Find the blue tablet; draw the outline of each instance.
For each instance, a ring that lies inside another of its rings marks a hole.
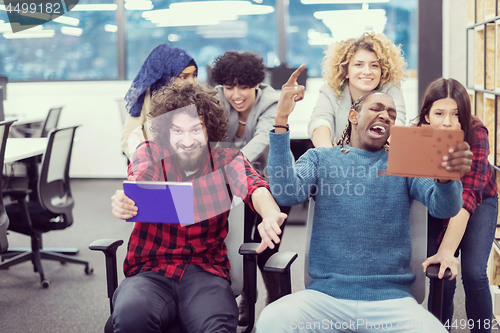
[[[132,222],[169,223],[174,223],[184,225],[194,224],[193,187],[191,182],[164,182],[142,181],[124,181],[123,188],[126,195],[133,200],[138,208],[137,215],[126,221]]]

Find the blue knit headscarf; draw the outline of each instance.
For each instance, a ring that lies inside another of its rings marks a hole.
[[[140,116],[141,111],[147,89],[150,88],[151,93],[159,89],[172,79],[178,76],[188,65],[192,61],[197,68],[194,59],[183,50],[178,48],[172,47],[166,44],[161,44],[152,50],[143,64],[139,72],[133,81],[125,97],[126,104],[126,108],[131,116],[136,117]]]

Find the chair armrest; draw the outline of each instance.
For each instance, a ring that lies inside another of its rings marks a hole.
[[[116,251],[117,248],[123,244],[123,240],[111,239],[100,239],[93,242],[88,246],[90,250],[107,252]]]
[[[259,243],[251,242],[253,243],[244,243],[240,246],[239,250],[239,254],[242,255],[255,255],[259,254],[256,252],[257,247],[261,244]]]
[[[123,245],[123,240],[111,239],[100,239],[93,242],[89,245],[89,249],[95,251],[101,251],[105,254],[106,271],[106,275],[108,296],[110,304],[110,313],[114,312],[113,311],[112,299],[114,292],[118,285],[117,261],[116,256],[116,252],[119,246]]]
[[[32,191],[31,189],[18,188],[16,189],[8,189],[2,190],[2,195],[12,197],[17,200],[25,199]]]
[[[430,278],[434,278],[438,279],[438,275],[440,267],[440,265],[438,264],[432,264],[428,266],[426,272],[426,276]],[[452,276],[451,271],[448,267],[445,271],[443,278],[444,279],[448,279]]]
[[[295,260],[298,256],[298,254],[294,252],[288,252],[278,252],[272,255],[267,261],[264,267],[264,271],[273,272],[282,274],[290,270],[290,267]]]

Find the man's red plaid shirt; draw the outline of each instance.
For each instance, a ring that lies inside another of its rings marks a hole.
[[[193,183],[195,224],[186,226],[176,224],[154,223],[142,223],[136,222],[129,240],[127,253],[124,263],[124,272],[127,277],[135,275],[141,271],[155,271],[169,278],[180,280],[187,265],[196,265],[208,272],[229,280],[229,272],[230,266],[224,241],[228,232],[228,218],[232,195],[238,196],[253,209],[250,195],[259,187],[269,187],[238,150],[230,149],[212,148],[208,159],[195,174],[186,176],[177,163],[173,162],[168,150],[162,148],[153,141],[147,141],[138,146],[129,166],[129,173],[135,180],[150,181],[188,181]],[[230,194],[227,184],[229,182]]]

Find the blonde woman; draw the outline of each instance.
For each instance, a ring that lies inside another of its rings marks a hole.
[[[330,46],[323,60],[322,69],[325,84],[321,87],[316,105],[313,110],[308,129],[309,135],[315,147],[332,147],[332,143],[340,137],[348,122],[348,115],[352,103],[362,96],[373,90],[377,90],[388,94],[395,102],[397,113],[396,125],[406,125],[406,111],[400,83],[404,79],[406,66],[401,47],[396,45],[383,34],[365,33],[360,38],[341,41]]]

